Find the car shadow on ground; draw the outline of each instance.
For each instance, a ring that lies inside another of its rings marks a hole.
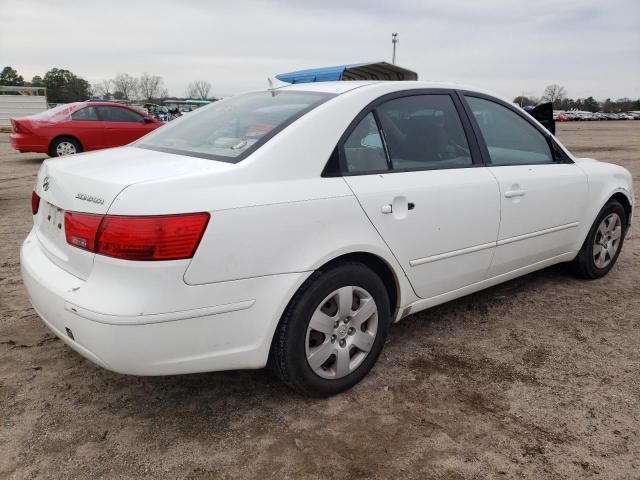
[[[209,413],[212,398],[216,399],[215,403],[223,407],[233,407],[237,398],[249,398],[254,402],[276,405],[281,402],[313,402],[313,399],[306,399],[285,387],[269,369],[230,371],[154,377],[143,377],[123,375],[108,371],[94,365],[63,345],[60,346],[68,350],[66,357],[68,361],[75,362],[76,378],[93,379],[99,383],[94,388],[120,390],[119,394],[129,398],[126,404],[130,408],[129,415],[148,415],[149,402],[157,403],[156,415],[175,415],[190,409]],[[582,282],[569,273],[565,265],[557,265],[406,317],[391,329],[383,354],[388,357],[402,353],[403,344],[409,338],[418,337],[428,339],[429,330],[435,325],[451,331],[450,335],[456,336],[456,329],[463,329],[462,314],[467,318],[476,314],[479,322],[491,322],[490,309],[506,301],[513,301],[521,295],[530,294],[539,288],[547,287],[551,284],[566,284],[570,282]],[[357,386],[351,391],[356,393],[358,389],[367,387]]]

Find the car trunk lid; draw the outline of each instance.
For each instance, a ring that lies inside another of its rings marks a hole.
[[[38,213],[34,218],[34,228],[44,252],[52,261],[65,270],[79,278],[86,279],[91,271],[95,254],[68,244],[65,235],[64,214],[71,211],[101,215],[106,214],[119,193],[129,186],[138,183],[194,174],[219,169],[228,169],[231,165],[215,161],[192,157],[187,157],[131,147],[124,147],[85,154],[46,160],[39,172],[35,189],[40,198]]]

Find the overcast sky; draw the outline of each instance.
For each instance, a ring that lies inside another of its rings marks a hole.
[[[11,64],[26,80],[53,67],[65,68],[94,83],[123,71],[136,75],[145,72],[162,76],[171,95],[183,96],[188,82],[202,78],[212,83],[214,95],[227,95],[267,86],[267,77],[297,69],[391,59],[391,32],[400,32],[397,64],[417,71],[421,80],[443,80],[486,88],[511,99],[517,95],[540,96],[546,84],[558,83],[566,87],[570,97],[640,97],[640,0],[494,0],[446,2],[435,0],[327,0],[312,3],[301,0],[258,1],[150,0],[55,1],[0,0],[0,67]]]

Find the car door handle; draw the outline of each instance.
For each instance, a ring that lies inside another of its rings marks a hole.
[[[393,213],[393,204],[386,204],[381,207],[381,212],[384,214],[389,214]],[[415,204],[412,202],[408,202],[407,205],[407,210],[412,210],[415,208]]]
[[[505,191],[504,196],[507,198],[521,197],[525,195],[527,191],[523,190],[509,190]]]

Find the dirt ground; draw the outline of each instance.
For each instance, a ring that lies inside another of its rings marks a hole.
[[[219,373],[151,378],[118,375],[94,366],[52,336],[31,308],[19,276],[19,247],[31,225],[30,194],[42,156],[18,154],[9,147],[7,133],[0,136],[0,478],[165,478],[186,479],[275,478],[344,478],[471,479],[504,478],[565,479],[640,479],[640,243],[629,234],[616,268],[604,279],[588,282],[573,278],[561,266],[547,269],[410,317],[393,327],[381,360],[370,375],[352,391],[323,401],[298,397],[264,371]],[[559,138],[578,156],[590,156],[623,165],[633,172],[636,192],[640,191],[640,121],[560,123]],[[638,233],[640,217],[635,211],[634,228]]]

